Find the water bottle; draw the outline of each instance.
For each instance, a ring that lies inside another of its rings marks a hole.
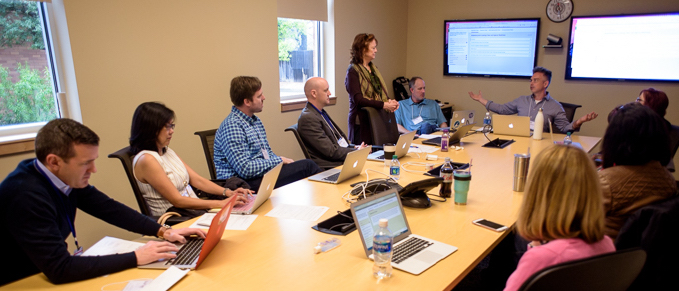
[[[564,139],[563,144],[566,145],[571,145],[572,143],[571,132],[567,132],[567,134],[565,138]]]
[[[534,122],[534,126],[533,139],[537,140],[541,140],[542,138],[544,123],[544,116],[542,108],[540,108],[535,118]]]
[[[384,218],[379,220],[379,227],[380,227],[373,237],[373,255],[374,259],[373,274],[377,279],[382,279],[390,277],[392,273],[392,265],[391,267],[393,237],[388,227],[388,219]]]
[[[393,155],[390,167],[390,177],[395,180],[398,181],[400,177],[400,162],[398,161],[398,157],[397,155]]]
[[[449,138],[450,138],[448,129],[444,129],[443,132],[443,134],[441,138],[441,147],[440,151],[443,152],[448,152],[449,147],[448,146]]]
[[[483,120],[483,122],[484,126],[488,125],[489,127],[491,124],[491,117],[489,112],[486,112],[485,116]]]
[[[453,171],[454,169],[452,165],[449,157],[446,157],[443,165],[440,171],[440,175],[443,179],[441,185],[439,194],[441,197],[450,198],[452,195]]]

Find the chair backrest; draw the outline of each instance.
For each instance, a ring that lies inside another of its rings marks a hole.
[[[574,118],[576,109],[583,106],[564,102],[560,102],[563,108],[567,118],[568,122],[572,123]],[[561,132],[553,123],[552,126],[552,130],[555,132]]]
[[[210,130],[200,131],[193,133],[199,136],[201,141],[208,166],[209,172],[212,180],[216,180],[217,178],[215,167],[213,159],[214,155],[214,142],[217,129],[212,129]]]
[[[569,290],[577,290],[582,291],[595,290],[622,291],[627,289],[637,276],[644,265],[646,254],[644,250],[638,249],[630,249],[601,255],[589,258],[563,263],[546,268],[529,277],[519,289],[523,291],[530,290],[548,290],[552,291]]]
[[[394,144],[398,141],[399,135],[395,114],[384,110],[378,110],[371,107],[363,107],[361,109],[368,113],[370,124],[370,128],[372,136],[372,144],[375,145],[380,146],[387,143],[392,143]],[[365,129],[365,125],[361,124],[363,130]]]
[[[132,162],[134,157],[130,150],[130,147],[128,146],[108,155],[109,158],[116,158],[120,160],[123,166],[135,196],[141,213],[148,216],[151,216],[151,212],[149,207],[145,200],[133,174],[133,167]]]
[[[299,145],[306,159],[311,159],[310,155],[305,145],[298,132],[298,124],[294,124],[285,129],[286,132],[292,132],[296,138]]]

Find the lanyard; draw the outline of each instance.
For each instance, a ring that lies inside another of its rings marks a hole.
[[[542,99],[542,100],[536,103],[534,99],[532,97],[529,103],[529,116],[533,115],[532,114],[532,106],[534,103],[536,104],[541,102],[544,101],[543,105],[539,108],[542,109],[543,109],[545,104],[547,103],[546,96]],[[538,109],[537,107],[536,105],[536,109]],[[533,119],[534,121],[534,118]]]
[[[425,105],[421,103],[425,101],[423,100],[422,102],[418,103],[413,103],[413,105],[418,105],[420,107],[420,111],[419,116],[421,116],[421,113],[424,106],[421,105]],[[411,106],[411,119],[414,119],[413,108],[415,106]]]
[[[75,255],[78,256],[82,253],[82,248],[80,247],[78,242],[74,225],[74,220],[71,219],[67,205],[62,196],[63,192],[56,187],[51,180],[36,163],[37,160],[34,160],[34,167],[46,178],[49,183],[57,193],[60,199],[61,205],[65,212],[68,225],[73,235],[76,247]]]

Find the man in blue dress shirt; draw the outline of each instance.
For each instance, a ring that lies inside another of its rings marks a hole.
[[[411,77],[409,83],[410,90],[412,96],[408,99],[399,101],[399,107],[395,112],[398,128],[400,133],[405,133],[417,131],[417,134],[428,134],[435,131],[439,127],[448,127],[446,120],[438,103],[432,100],[425,99],[425,83],[423,79],[419,77]]]
[[[308,159],[297,161],[274,154],[268,142],[262,120],[253,114],[262,112],[265,99],[262,89],[261,81],[256,77],[240,76],[235,78],[231,81],[230,96],[233,104],[231,112],[221,124],[216,133],[214,145],[214,161],[218,179],[225,179],[235,176],[245,180],[254,191],[258,190],[263,175],[280,163],[284,163],[275,186],[276,188],[299,180],[320,172],[320,168],[312,161]]]

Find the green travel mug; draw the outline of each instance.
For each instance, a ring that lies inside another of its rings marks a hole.
[[[469,186],[471,178],[471,172],[464,170],[455,170],[453,174],[454,182],[454,201],[456,205],[467,205],[467,195],[469,190]]]

